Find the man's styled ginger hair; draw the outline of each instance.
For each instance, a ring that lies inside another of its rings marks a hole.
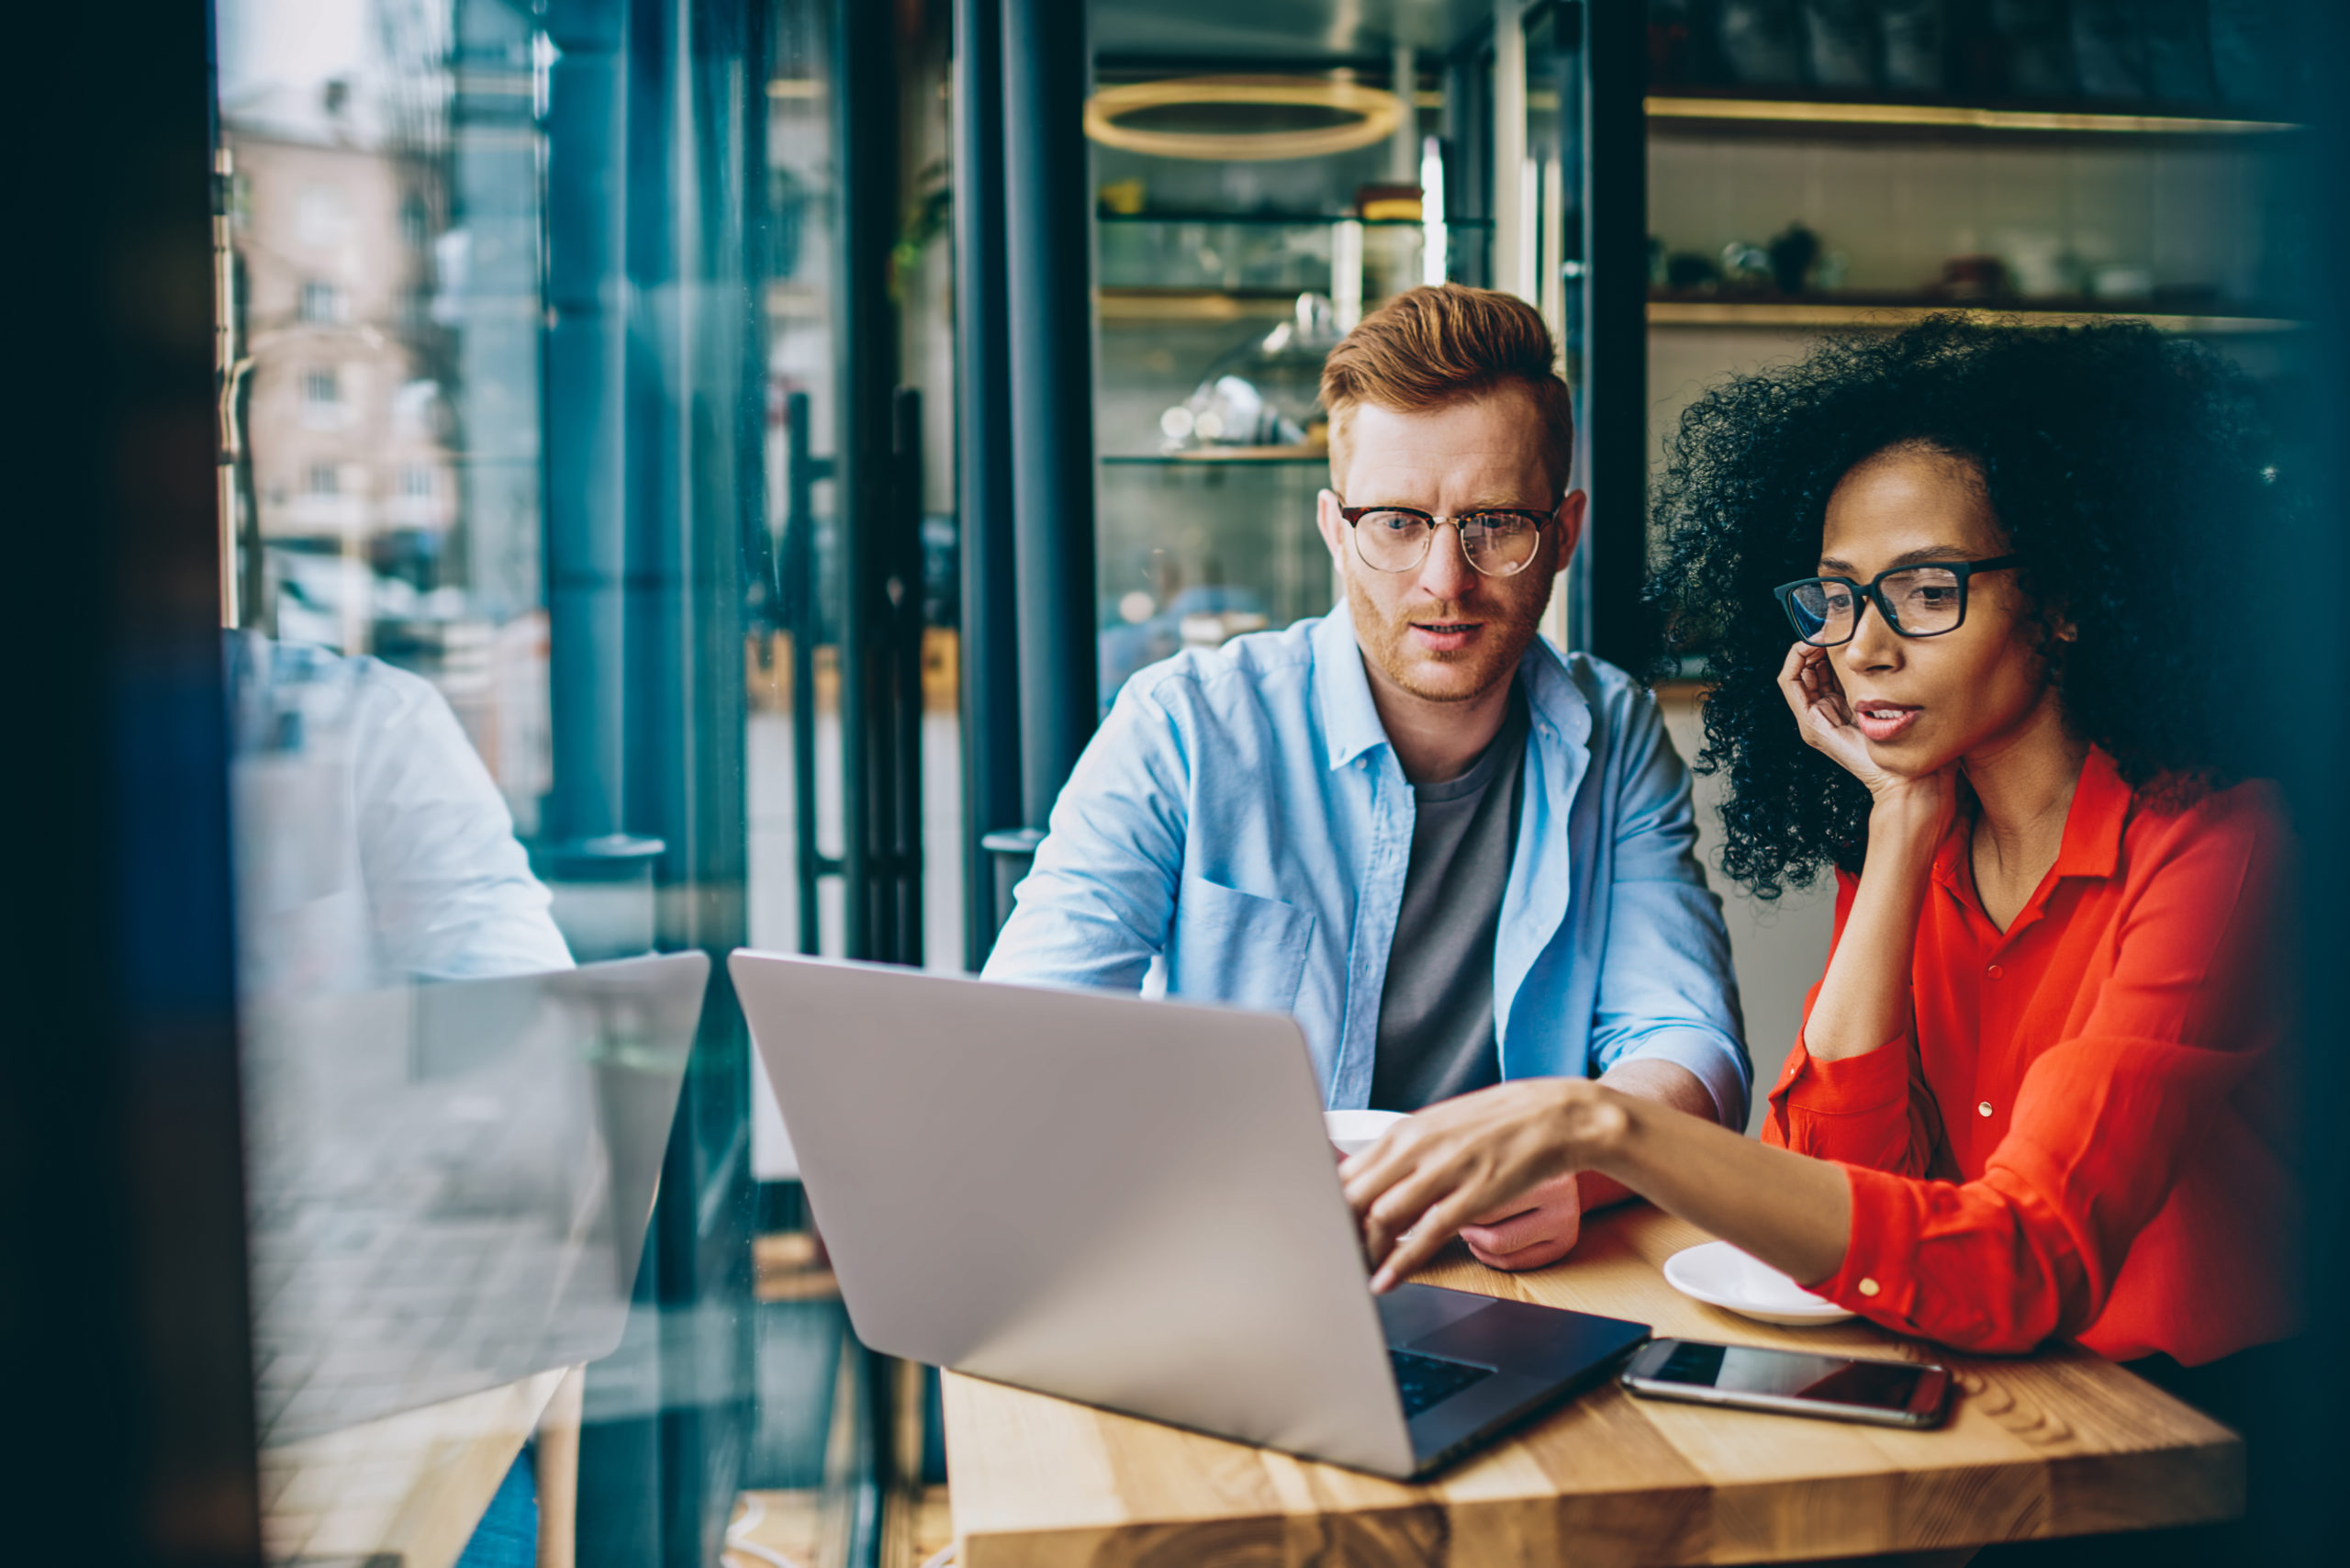
[[[1410,288],[1368,316],[1328,354],[1321,376],[1321,399],[1328,414],[1334,485],[1346,471],[1348,427],[1354,409],[1366,402],[1405,412],[1430,411],[1509,387],[1521,388],[1530,399],[1540,424],[1540,438],[1562,492],[1572,466],[1573,420],[1570,390],[1556,370],[1553,339],[1535,308],[1506,293],[1449,284]]]

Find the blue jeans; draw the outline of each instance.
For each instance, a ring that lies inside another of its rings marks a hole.
[[[535,1444],[526,1443],[505,1476],[459,1559],[455,1568],[535,1568],[539,1520],[533,1467]]]

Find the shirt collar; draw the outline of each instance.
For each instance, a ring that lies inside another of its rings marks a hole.
[[[2122,836],[2136,797],[2108,754],[2094,745],[2088,751],[2068,812],[2064,837],[2054,869],[2057,876],[2111,877],[2120,869]]]
[[[1313,656],[1330,770],[1346,767],[1366,752],[1389,744],[1375,706],[1348,606],[1343,600],[1316,627],[1313,634]]]
[[[2134,791],[2121,777],[2111,757],[2094,745],[2088,749],[2068,811],[2059,853],[2047,885],[2065,877],[2111,878],[2120,870],[2122,839],[2135,800]],[[1963,814],[1953,821],[1934,863],[1934,879],[1957,894],[1961,888],[1960,860],[1970,842],[1970,821]]]
[[[1391,745],[1378,713],[1348,605],[1343,600],[1314,629],[1312,646],[1329,769],[1336,771],[1374,748]],[[1580,745],[1587,742],[1594,723],[1590,702],[1555,650],[1538,634],[1522,655],[1519,671],[1533,731],[1545,738]]]

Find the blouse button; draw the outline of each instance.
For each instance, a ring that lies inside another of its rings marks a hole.
[[[1988,966],[1986,972],[1988,978],[1994,980],[2001,979],[2004,972],[2002,967],[1995,963]]]
[[[1858,1282],[1857,1288],[1861,1294],[1867,1297],[1874,1297],[1879,1294],[1881,1287],[1874,1278],[1863,1278]]]
[[[1992,1103],[1988,1100],[1979,1103],[1976,1108],[1979,1115],[1986,1118],[1993,1115],[1994,1110]]]

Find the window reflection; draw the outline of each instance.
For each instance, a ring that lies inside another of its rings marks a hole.
[[[249,555],[240,622],[297,645],[381,657],[431,684],[455,716],[525,834],[532,832],[550,774],[539,481],[540,164],[530,9],[487,0],[353,0],[329,6],[238,0],[219,7],[221,115],[234,284],[231,292],[246,453],[233,505]]]
[[[287,997],[364,991],[404,982],[526,973],[570,967],[571,955],[549,912],[550,898],[514,836],[506,803],[446,700],[427,680],[369,656],[350,656],[245,632],[228,636],[234,745],[234,799],[242,985],[249,997]]]
[[[276,1446],[609,1355],[621,1339],[708,969],[701,953],[608,963],[568,972],[338,994],[279,995],[249,1000],[244,1023],[258,1416],[264,1443]]]
[[[652,0],[217,0],[224,554],[232,583],[222,644],[229,693],[256,1373],[266,1469],[308,1504],[273,1506],[272,1551],[280,1558],[448,1559],[402,1529],[469,1529],[570,1367],[590,1364],[570,1385],[572,1480],[541,1475],[541,1498],[577,1496],[580,1560],[632,1562],[639,1540],[722,1529],[734,1483],[720,1462],[749,1419],[747,1069],[731,1006],[709,1006],[709,956],[743,939],[741,540],[758,522],[759,463],[742,342],[755,325],[737,166],[749,131],[746,6]],[[415,1433],[478,1469],[424,1462]]]

